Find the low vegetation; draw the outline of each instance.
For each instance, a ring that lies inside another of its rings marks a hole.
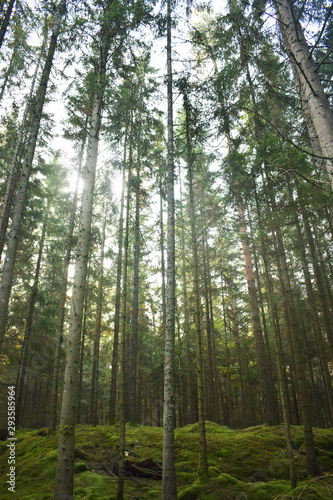
[[[299,483],[296,489],[290,492],[288,462],[282,426],[269,427],[265,426],[252,427],[244,430],[234,430],[208,422],[207,435],[209,470],[209,481],[201,485],[197,479],[197,472],[199,445],[198,434],[198,423],[176,430],[175,439],[177,481],[180,500],[216,500],[231,499],[247,500],[300,499],[309,500],[333,498],[333,429],[315,429],[315,441],[321,473],[320,477],[310,478],[306,475],[303,432],[301,427],[293,426],[292,433]],[[8,449],[6,440],[0,442],[0,498],[4,500],[15,498],[22,500],[51,500],[53,496],[53,485],[56,464],[57,436],[48,434],[48,428],[36,430],[18,430],[16,445],[16,484],[15,495],[8,490]],[[113,500],[116,494],[119,429],[118,424],[108,427],[76,426],[74,498],[92,500]],[[126,466],[125,499],[149,500],[161,499],[162,429],[154,427],[126,426]]]

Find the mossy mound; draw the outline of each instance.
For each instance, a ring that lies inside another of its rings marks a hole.
[[[194,424],[175,431],[176,470],[179,499],[186,500],[203,499],[207,500],[242,499],[266,500],[299,498],[308,500],[333,498],[333,482],[328,473],[333,473],[333,429],[314,429],[319,466],[325,475],[324,479],[307,480],[306,475],[303,432],[301,427],[292,427],[292,432],[298,475],[300,482],[295,492],[289,493],[289,470],[282,426],[271,427],[259,426],[241,430],[233,430],[207,421],[207,437],[209,480],[201,485],[197,480],[199,446],[198,425]],[[16,486],[15,495],[8,490],[7,477],[9,470],[7,441],[0,441],[0,498],[4,500],[15,498],[22,500],[51,500],[53,496],[53,485],[55,473],[57,450],[57,436],[48,434],[47,429],[34,430],[19,430],[16,434]],[[116,496],[119,452],[119,424],[109,426],[91,427],[78,425],[76,429],[74,498],[81,499],[111,500]],[[161,499],[161,484],[162,442],[163,428],[126,426],[126,449],[127,477],[125,483],[125,497],[146,500]]]
[[[279,481],[267,483],[246,483],[238,480],[227,474],[223,474],[202,485],[197,480],[193,485],[182,490],[178,495],[178,500],[293,500],[297,499],[310,500],[327,500],[333,498],[333,476],[329,475],[308,482],[304,481],[295,489],[290,492],[290,485],[289,481]]]

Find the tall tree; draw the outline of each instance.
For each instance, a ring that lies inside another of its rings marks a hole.
[[[1,14],[0,25],[0,48],[1,48],[10,20],[14,6],[15,2],[15,0],[8,0],[8,2],[2,2],[1,7],[0,16]]]
[[[120,210],[118,232],[118,241],[117,264],[116,286],[115,307],[114,327],[113,346],[112,360],[111,377],[110,400],[109,403],[109,421],[110,423],[114,422],[116,413],[116,400],[117,384],[118,362],[119,340],[120,317],[121,297],[121,287],[122,265],[123,243],[123,220],[124,204],[125,182],[126,165],[127,143],[127,126],[126,128],[124,143],[124,154],[122,172],[122,185]]]
[[[8,238],[7,251],[3,268],[0,292],[0,350],[4,338],[7,324],[9,298],[12,286],[12,279],[16,256],[17,244],[18,242],[29,182],[34,156],[46,93],[58,38],[61,31],[61,23],[66,11],[66,1],[62,0],[55,6],[54,22],[45,63],[36,95],[26,155],[23,166],[21,178],[15,201],[11,226]]]
[[[61,417],[59,432],[58,451],[54,496],[55,500],[73,497],[74,454],[75,427],[77,414],[78,366],[79,347],[81,330],[88,256],[92,215],[95,179],[102,108],[105,85],[105,77],[111,37],[113,20],[111,9],[114,0],[110,0],[105,6],[99,34],[99,55],[95,58],[95,63],[98,70],[95,81],[92,114],[88,138],[87,156],[84,174],[84,184],[82,196],[79,235],[76,256],[68,336]]]
[[[328,178],[333,190],[333,115],[328,98],[324,90],[318,71],[318,67],[312,56],[299,20],[298,10],[291,0],[284,0],[274,2],[278,15],[280,29],[287,43],[286,49],[290,56],[292,62],[296,64],[296,70],[299,79],[302,101],[306,102],[312,122],[318,138],[322,153],[325,159]]]
[[[21,425],[24,413],[23,398],[24,400],[24,390],[25,378],[29,359],[31,354],[30,351],[30,346],[33,320],[37,296],[38,292],[39,278],[42,260],[43,251],[46,233],[51,200],[49,196],[44,218],[41,236],[39,244],[38,254],[36,268],[29,303],[29,308],[21,354],[21,359],[17,381],[17,392],[16,399],[18,411],[17,412],[16,425],[19,426]]]
[[[189,205],[191,232],[191,237],[193,280],[194,304],[194,317],[196,337],[196,354],[197,362],[196,366],[197,372],[198,406],[199,429],[200,449],[200,454],[198,472],[200,480],[205,480],[208,475],[207,446],[206,439],[205,417],[204,398],[204,382],[203,369],[201,327],[200,307],[199,284],[198,259],[197,236],[194,204],[193,171],[193,155],[190,132],[190,117],[188,97],[187,82],[185,82],[184,95],[185,120],[186,136],[186,158],[188,170],[190,206]]]
[[[68,279],[68,274],[71,257],[74,230],[77,208],[79,183],[81,174],[82,163],[86,139],[86,133],[84,133],[79,153],[76,185],[73,197],[73,202],[71,215],[68,230],[66,252],[63,264],[62,282],[59,306],[59,312],[57,324],[54,361],[52,376],[51,397],[49,415],[49,425],[52,432],[56,431],[57,419],[57,412],[58,390],[61,349],[63,338],[63,330],[65,315],[65,307],[67,295]]]
[[[125,393],[126,349],[126,335],[127,313],[127,284],[128,262],[129,236],[130,204],[130,200],[132,176],[132,152],[131,148],[132,130],[131,131],[129,153],[129,162],[127,182],[126,218],[126,225],[124,241],[123,283],[122,292],[121,317],[122,321],[121,326],[119,357],[120,372],[119,377],[119,402],[120,426],[119,463],[117,487],[117,500],[123,500],[124,494],[125,460],[126,415],[125,412]]]
[[[167,0],[167,88],[168,120],[167,131],[168,135],[167,144],[167,261],[166,312],[166,318],[164,358],[164,388],[163,435],[163,466],[162,489],[162,500],[175,500],[177,497],[177,490],[175,468],[174,445],[174,400],[175,348],[175,236],[174,166],[173,112],[172,63],[172,48],[171,44],[172,28],[172,17],[171,0]]]
[[[35,70],[33,75],[29,93],[21,122],[14,152],[11,162],[8,174],[5,193],[3,201],[0,219],[0,259],[5,241],[5,237],[9,219],[10,210],[14,194],[14,189],[15,183],[14,183],[18,160],[24,137],[26,130],[27,120],[36,84],[40,66],[44,54],[47,41],[47,31],[45,28],[43,41],[37,61]]]
[[[97,306],[95,326],[94,337],[93,359],[90,396],[90,423],[95,426],[98,424],[98,392],[99,370],[100,337],[101,335],[102,308],[103,304],[104,280],[104,251],[106,235],[107,213],[107,206],[103,209],[104,217],[101,241],[101,253],[99,269],[99,280],[97,302]],[[105,205],[104,201],[103,205]]]

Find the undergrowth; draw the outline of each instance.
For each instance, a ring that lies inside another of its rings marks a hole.
[[[207,439],[209,470],[209,481],[204,484],[198,482],[197,473],[199,446],[198,424],[189,425],[175,431],[176,470],[179,500],[274,500],[308,500],[333,499],[333,429],[314,429],[318,462],[322,475],[315,478],[308,478],[306,473],[303,432],[301,427],[292,426],[292,437],[299,483],[297,488],[290,493],[288,456],[286,451],[282,426],[257,426],[242,430],[233,430],[207,421]],[[15,493],[8,491],[8,441],[0,441],[0,498],[4,500],[10,499],[29,500],[52,500],[57,450],[57,436],[48,435],[47,429],[22,430],[16,432],[16,482]],[[74,499],[101,500],[113,500],[116,494],[119,433],[119,425],[94,427],[78,425],[76,429]],[[128,476],[125,483],[125,499],[150,500],[161,498],[162,428],[126,426],[126,456]]]

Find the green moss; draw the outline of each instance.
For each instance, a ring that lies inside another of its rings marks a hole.
[[[178,496],[178,500],[195,500],[197,499],[200,492],[200,486],[198,485],[192,485],[179,493]]]
[[[87,465],[84,463],[79,462],[74,464],[74,469],[75,473],[78,472],[76,473],[87,471],[88,469]]]
[[[289,492],[289,464],[284,440],[283,427],[258,426],[243,430],[234,430],[207,422],[207,441],[209,476],[206,483],[199,483],[197,473],[199,450],[198,424],[194,424],[175,431],[176,470],[179,498],[202,500],[220,500],[242,498],[250,500],[272,500],[277,497],[282,500],[293,500],[301,494],[300,500],[327,500],[333,498],[333,480],[327,475],[325,480],[301,481],[296,494]],[[115,498],[117,487],[117,478],[108,473],[118,459],[119,425],[94,427],[78,425],[76,429],[75,448],[76,461],[74,483],[74,498],[108,500]],[[17,431],[16,457],[17,461],[17,483],[16,498],[23,500],[52,500],[58,441],[57,436],[49,436],[45,430],[23,430]],[[126,444],[127,458],[133,461],[141,461],[148,458],[162,464],[163,428],[126,425]],[[125,481],[125,498],[134,498],[138,500],[159,500],[161,496],[161,481],[141,478],[128,477]],[[314,436],[318,454],[318,462],[322,471],[333,472],[333,429],[314,429]],[[7,490],[6,479],[8,450],[5,443],[0,442],[0,499],[11,500],[14,496]],[[295,450],[298,478],[302,480],[306,477],[305,456]],[[292,438],[295,443],[304,441],[302,427],[292,426]]]
[[[220,474],[217,480],[220,485],[237,484],[238,481],[233,477],[226,473],[221,473],[223,474]]]
[[[221,470],[216,467],[212,466],[211,465],[208,469],[208,473],[209,477],[216,477],[220,476],[221,472]]]

